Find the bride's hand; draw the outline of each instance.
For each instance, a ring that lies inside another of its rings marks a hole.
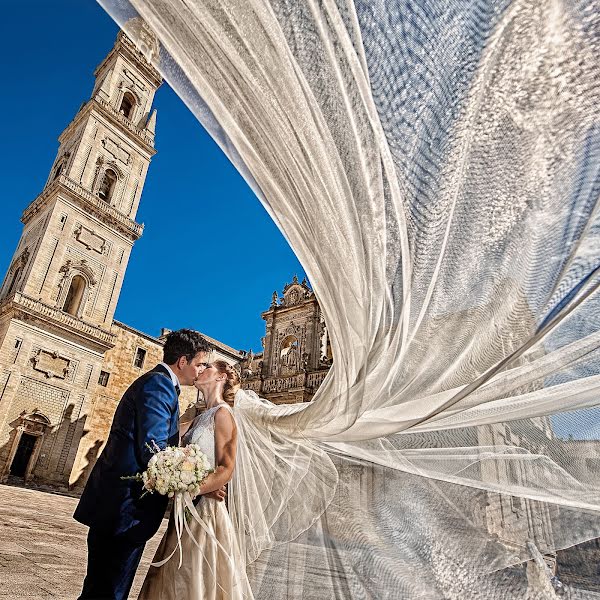
[[[213,491],[203,495],[205,496],[203,497],[212,498],[218,501],[223,501],[226,497],[227,493],[225,485],[219,489]]]

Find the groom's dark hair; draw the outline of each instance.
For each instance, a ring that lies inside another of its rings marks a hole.
[[[166,364],[171,365],[177,362],[184,355],[189,363],[199,352],[205,352],[209,353],[212,349],[211,346],[203,336],[196,331],[189,329],[182,329],[169,333],[166,337],[163,352],[163,359]]]

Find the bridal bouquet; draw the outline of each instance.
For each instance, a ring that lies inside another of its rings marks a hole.
[[[199,494],[201,485],[206,476],[212,472],[207,456],[201,451],[199,445],[193,444],[182,447],[171,446],[162,450],[154,443],[151,449],[154,453],[149,462],[146,470],[131,477],[133,479],[143,482],[144,494],[156,492],[171,498],[178,493],[188,493],[192,499]]]
[[[150,564],[156,567],[160,567],[170,560],[177,550],[179,551],[179,569],[182,564],[183,553],[181,540],[183,531],[187,532],[195,544],[200,547],[190,528],[187,515],[197,523],[225,554],[226,558],[231,561],[226,549],[222,546],[209,527],[203,522],[192,501],[199,493],[201,484],[208,474],[213,472],[207,457],[196,444],[190,444],[184,447],[168,447],[162,450],[152,441],[152,446],[148,445],[153,454],[145,471],[121,479],[132,479],[143,482],[144,491],[142,495],[156,492],[174,499],[173,508],[173,515],[177,537],[177,544],[169,556],[158,562]]]

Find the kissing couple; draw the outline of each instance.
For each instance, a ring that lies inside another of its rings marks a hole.
[[[195,504],[203,524],[190,520],[188,526],[194,539],[184,532],[181,541],[183,562],[179,569],[177,560],[166,560],[179,543],[173,516],[154,558],[154,563],[165,563],[159,567],[151,566],[138,598],[152,600],[212,600],[253,598],[245,572],[245,563],[241,559],[233,525],[224,502],[225,485],[232,477],[236,461],[237,428],[230,404],[240,384],[238,373],[225,361],[208,362],[212,347],[197,331],[184,329],[169,333],[165,340],[163,362],[133,382],[118,404],[106,445],[94,466],[74,514],[75,519],[89,527],[87,572],[79,600],[127,600],[146,543],[158,530],[168,504],[167,496],[143,493],[142,482],[122,477],[145,471],[153,454],[152,448],[196,444],[207,457],[213,470],[204,480]],[[207,409],[189,423],[180,423],[178,398],[181,385],[194,386],[202,392]]]

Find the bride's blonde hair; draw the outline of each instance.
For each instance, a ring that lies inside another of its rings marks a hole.
[[[223,391],[223,399],[229,403],[233,403],[236,392],[240,389],[241,386],[240,377],[237,370],[224,360],[216,360],[211,364],[221,373],[225,373],[227,376]]]

